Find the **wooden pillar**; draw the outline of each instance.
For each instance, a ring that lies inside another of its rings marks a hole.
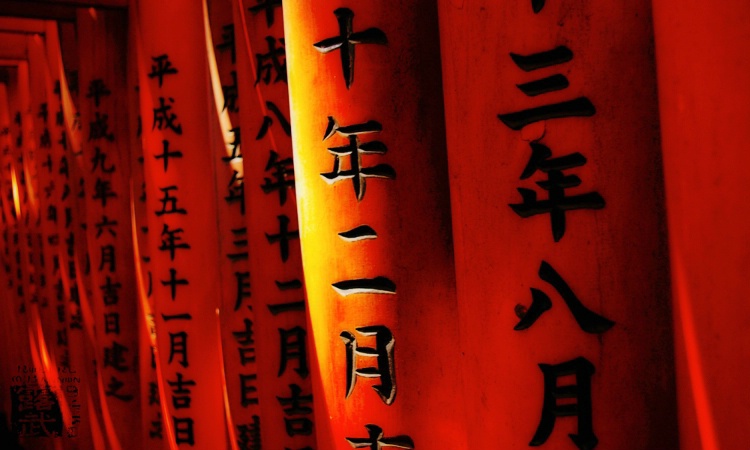
[[[649,1],[570,2],[565,0],[502,2],[440,0],[439,7],[458,291],[470,448],[516,448],[593,449],[677,448],[674,398],[669,293],[652,36]]]
[[[80,97],[82,172],[86,184],[85,198],[86,230],[92,291],[89,298],[94,318],[97,346],[97,380],[105,429],[111,448],[132,448],[140,445],[140,421],[132,412],[140,409],[140,387],[138,369],[137,289],[130,216],[131,211],[128,101],[126,79],[126,18],[124,13],[91,9],[78,9],[77,25],[80,61],[79,81]]]
[[[224,395],[228,416],[228,430],[232,444],[240,448],[248,448],[246,442],[254,442],[246,437],[256,429],[259,418],[259,399],[257,361],[255,342],[254,316],[251,306],[250,248],[248,238],[249,211],[246,205],[246,184],[241,141],[240,118],[241,102],[239,96],[240,75],[237,66],[237,50],[234,14],[235,2],[231,0],[208,1],[208,17],[210,24],[208,53],[214,102],[209,127],[213,137],[213,156],[217,169],[215,178],[219,219],[221,283],[220,320],[225,383]],[[273,447],[273,442],[266,443]]]
[[[294,176],[287,82],[288,75],[281,1],[261,2],[250,0],[236,2],[235,19],[237,51],[237,71],[239,84],[245,195],[247,206],[247,240],[249,247],[250,296],[240,308],[251,308],[254,317],[243,325],[234,325],[233,330],[241,337],[252,331],[255,342],[246,343],[245,348],[253,346],[257,364],[257,379],[246,370],[239,378],[243,400],[256,399],[260,408],[258,415],[246,418],[238,429],[238,440],[243,446],[253,445],[259,438],[262,445],[274,448],[315,448],[316,439],[311,372],[312,359],[305,303],[297,212],[297,193],[294,188]]]
[[[745,300],[747,264],[750,253],[748,235],[750,216],[743,207],[750,193],[744,164],[750,160],[746,131],[750,118],[750,89],[745,81],[750,70],[750,30],[747,25],[750,15],[750,6],[746,2],[732,1],[717,4],[689,1],[678,4],[658,0],[653,2],[667,206],[674,304],[681,448],[685,450],[712,450],[744,447],[750,438],[750,431],[743,425],[750,417],[750,393],[744,383],[749,364],[746,356],[750,351],[750,338],[746,329],[750,307]]]
[[[217,309],[220,301],[219,249],[216,196],[214,185],[214,157],[208,125],[214,105],[210,94],[202,2],[144,2],[139,3],[139,21],[142,33],[143,57],[140,80],[141,110],[144,138],[144,162],[146,178],[149,237],[149,250],[152,266],[158,358],[164,401],[168,406],[169,417],[164,417],[164,426],[171,429],[176,447],[217,450],[226,448],[223,389]],[[170,19],[176,10],[180,13],[180,20]]]
[[[427,0],[389,5],[369,2],[303,1],[284,3],[284,11],[296,188],[302,256],[308,297],[311,344],[315,347],[317,364],[312,366],[319,449],[375,448],[387,445],[403,448],[467,448],[465,444],[456,311],[441,90],[436,4]]]

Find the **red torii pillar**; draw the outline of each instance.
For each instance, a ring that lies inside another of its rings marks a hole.
[[[668,273],[664,232],[659,137],[649,1],[609,0],[589,3],[564,0],[503,2],[443,0],[439,2],[445,102],[459,305],[470,449],[515,448],[593,449],[676,448],[676,436]]]
[[[747,301],[747,267],[750,260],[750,214],[747,207],[749,194],[747,169],[750,159],[747,132],[750,121],[750,88],[747,82],[750,71],[750,3],[734,0],[719,4],[689,0],[678,3],[655,0],[654,15],[669,236],[675,315],[676,359],[681,448],[687,450],[746,449],[750,440],[750,391],[747,386],[750,349],[749,321],[750,305]]]
[[[169,417],[163,417],[164,426],[172,428],[175,445],[186,448],[218,450],[227,448],[220,351],[216,350],[220,343],[217,309],[219,305],[220,276],[218,263],[219,245],[212,142],[208,127],[209,113],[215,108],[210,95],[202,2],[164,1],[160,2],[142,1],[139,5],[139,21],[143,46],[143,57],[140,75],[141,111],[144,139],[144,161],[147,193],[149,254],[152,266],[158,363],[164,402],[168,405]],[[180,12],[180,20],[170,20],[175,10]]]
[[[317,357],[313,381],[319,449],[375,448],[388,445],[409,449],[466,449],[457,333],[454,273],[450,228],[436,9],[434,2],[422,1],[389,5],[375,2],[344,2],[327,0],[284,3],[284,15],[299,226],[312,341]]]

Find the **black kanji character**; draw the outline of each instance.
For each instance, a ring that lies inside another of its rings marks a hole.
[[[178,187],[173,185],[162,188],[158,188],[164,193],[164,197],[160,199],[162,206],[161,210],[155,212],[156,216],[161,216],[167,214],[187,214],[186,209],[178,208],[177,205],[178,198],[171,195],[171,191],[175,191],[178,190]]]
[[[302,378],[306,378],[309,373],[307,362],[306,345],[306,332],[304,328],[297,326],[290,329],[279,328],[281,354],[278,376],[284,375],[289,360],[295,359],[298,361],[297,368],[293,370]]]
[[[216,45],[216,48],[221,52],[228,50],[230,50],[232,64],[236,64],[236,49],[234,33],[234,24],[230,24],[222,26],[222,42]]]
[[[66,150],[68,149],[67,142],[67,133],[66,131],[62,131],[61,133],[61,137],[57,142],[61,145],[64,150]]]
[[[163,148],[162,153],[154,156],[155,159],[162,159],[163,161],[164,172],[168,171],[169,158],[182,158],[183,154],[180,150],[176,150],[170,151],[169,148],[170,142],[167,140],[162,140],[162,144]]]
[[[182,242],[182,237],[179,235],[185,231],[181,228],[170,229],[169,225],[165,223],[161,235],[161,245],[157,248],[161,251],[168,251],[170,255],[170,260],[174,262],[175,255],[175,251],[179,249],[187,250],[192,247],[186,242]]]
[[[566,282],[548,262],[542,261],[539,271],[540,278],[550,284],[558,291],[574,317],[580,328],[584,331],[589,333],[602,334],[614,326],[614,322],[590,310],[584,306]],[[527,329],[532,326],[541,315],[552,307],[552,303],[549,297],[543,292],[537,289],[531,288],[533,303],[518,324],[513,328],[518,331]]]
[[[176,295],[177,286],[185,286],[189,284],[188,279],[183,279],[177,278],[177,271],[173,267],[169,269],[170,274],[170,278],[167,280],[159,280],[163,287],[170,286],[171,298],[174,302]]]
[[[247,228],[245,227],[230,230],[234,237],[233,244],[236,248],[241,249],[237,252],[227,254],[227,258],[231,261],[234,262],[242,260],[247,260],[249,257],[249,253],[247,249],[248,245],[247,234]]]
[[[156,382],[149,382],[149,392],[148,405],[160,405],[160,395],[158,385]]]
[[[115,172],[115,167],[112,163],[108,168],[106,164],[107,154],[103,152],[98,146],[94,147],[95,153],[91,160],[92,164],[92,173],[99,169],[104,173],[111,173]]]
[[[525,126],[543,120],[571,117],[586,117],[594,115],[596,111],[594,106],[587,97],[579,97],[574,99],[515,112],[497,115],[505,125],[514,130],[520,130]],[[527,72],[565,63],[573,59],[573,53],[566,46],[560,46],[554,49],[529,55],[520,55],[511,53],[511,58],[518,67]],[[516,85],[524,94],[531,97],[551,92],[562,90],[568,87],[569,83],[566,77],[560,74],[556,74],[538,80]]]
[[[555,158],[550,158],[551,150],[542,144],[531,142],[532,153],[529,162],[521,175],[521,179],[529,178],[538,170],[548,175],[546,180],[535,183],[540,187],[549,192],[549,198],[545,200],[538,200],[536,191],[524,188],[517,188],[522,197],[523,203],[509,205],[520,217],[525,218],[540,214],[549,213],[554,241],[558,242],[564,235],[566,228],[565,211],[584,209],[602,209],[605,205],[605,201],[597,191],[584,194],[566,197],[564,190],[581,185],[581,179],[574,175],[564,175],[562,170],[583,166],[586,162],[586,158],[578,152]]]
[[[338,134],[349,139],[349,144],[344,146],[327,148],[334,157],[333,171],[326,173],[322,173],[321,177],[330,184],[347,179],[352,179],[353,186],[358,202],[364,198],[367,178],[373,178],[396,179],[395,170],[389,165],[381,164],[371,167],[362,167],[362,156],[372,154],[383,154],[387,152],[387,148],[381,141],[374,141],[360,144],[359,135],[371,133],[382,132],[382,125],[375,121],[340,127],[334,117],[329,116],[327,128],[323,140],[327,140],[334,134]],[[350,169],[344,171],[341,167],[341,158],[349,156]]]
[[[95,103],[96,108],[100,106],[100,98],[111,95],[111,91],[107,88],[102,79],[94,79],[90,81],[86,98],[93,98]]]
[[[262,81],[267,85],[271,83],[271,79],[272,71],[276,73],[273,83],[276,83],[280,81],[287,82],[286,62],[285,53],[285,42],[284,38],[279,38],[278,41],[282,47],[276,47],[276,39],[270,35],[265,38],[268,48],[268,53],[256,53],[256,75],[255,86]]]
[[[48,128],[45,128],[40,136],[40,148],[51,148],[51,136]]]
[[[255,362],[256,358],[255,347],[238,347],[238,351],[241,365],[244,366]]]
[[[593,430],[591,390],[591,376],[596,372],[593,364],[583,357],[579,357],[573,360],[556,365],[538,364],[544,375],[544,397],[540,422],[529,446],[540,446],[545,443],[553,431],[557,417],[566,417],[577,416],[578,420],[577,434],[569,434],[576,447],[582,450],[592,450],[597,446],[598,440]],[[558,378],[575,375],[576,383],[572,385],[558,386]],[[558,404],[558,399],[576,399],[575,403]]]
[[[194,435],[194,422],[192,418],[180,418],[173,416],[174,432],[175,442],[178,446],[183,443],[192,446],[195,444]]]
[[[233,331],[232,334],[234,338],[240,346],[250,346],[254,344],[253,334],[253,323],[250,319],[246,318],[242,320],[244,324],[244,329],[240,331]]]
[[[228,191],[228,195],[224,197],[225,201],[229,204],[239,203],[240,207],[240,215],[245,215],[245,204],[244,177],[236,170],[234,170],[227,187]]]
[[[163,82],[163,78],[167,75],[177,74],[178,70],[174,67],[172,65],[167,54],[165,54],[150,58],[154,63],[151,67],[151,72],[147,76],[150,78],[158,78],[158,84],[161,89]]]
[[[313,45],[318,51],[324,54],[339,49],[344,77],[347,90],[350,87],[354,80],[355,45],[362,44],[370,44],[387,45],[388,41],[384,32],[377,28],[369,28],[360,32],[353,32],[353,22],[354,14],[349,8],[339,8],[333,11],[338,21],[339,31],[339,35],[319,41]]]
[[[240,449],[247,450],[261,450],[260,419],[258,415],[252,415],[252,422],[243,424],[237,424],[238,438],[237,442]]]
[[[273,170],[271,176],[275,179],[264,177],[264,183],[261,187],[264,193],[268,194],[274,191],[278,191],[280,204],[282,206],[286,203],[287,197],[287,189],[293,189],[295,184],[294,175],[293,162],[292,158],[279,159],[279,155],[274,151],[270,150],[269,158],[265,167],[266,172]]]
[[[246,271],[247,272],[235,272],[234,274],[237,281],[237,294],[234,309],[234,311],[238,311],[242,304],[243,299],[251,297],[249,278],[250,280],[250,273]]]
[[[181,332],[173,333],[169,333],[170,348],[168,362],[170,365],[174,358],[178,356],[179,360],[178,363],[185,368],[189,367],[188,356],[188,349],[187,345],[188,335],[186,332]]]
[[[275,14],[274,15],[275,8],[280,8],[282,4],[281,0],[257,0],[258,4],[247,9],[254,15],[261,12],[265,12],[267,26],[270,27],[274,24]]]
[[[163,439],[163,425],[161,419],[161,415],[160,411],[157,415],[157,420],[151,422],[151,427],[149,430],[149,438],[154,439]]]
[[[97,231],[95,236],[98,240],[106,230],[112,237],[116,237],[117,235],[115,227],[118,225],[118,221],[114,220],[110,220],[106,215],[103,215],[101,221],[95,224]]]
[[[238,96],[237,73],[236,71],[232,70],[230,74],[234,84],[228,85],[222,85],[222,89],[224,100],[222,111],[227,110],[234,113],[238,113],[239,109],[237,105]]]
[[[287,136],[291,136],[291,126],[287,118],[283,114],[276,104],[270,101],[266,101],[266,106],[276,117],[283,131]],[[262,139],[267,133],[269,128],[273,123],[273,119],[268,115],[264,115],[263,122],[255,139],[256,140]]]
[[[376,231],[371,227],[367,225],[361,225],[352,229],[338,233],[339,237],[343,240],[347,242],[354,242],[362,240],[371,239],[376,239],[377,235]]]
[[[346,399],[350,396],[354,389],[358,377],[373,378],[380,378],[380,384],[372,386],[386,405],[392,404],[396,395],[396,388],[394,358],[394,352],[395,340],[391,332],[387,327],[380,325],[359,327],[355,330],[363,336],[368,337],[375,336],[375,348],[359,346],[356,337],[348,331],[341,332],[340,336],[344,343],[346,348],[347,374],[347,384]],[[376,358],[377,363],[376,367],[357,368],[357,355]]]
[[[120,320],[119,313],[115,312],[114,312],[104,314],[105,324],[105,334],[113,334],[120,335]]]
[[[240,149],[241,141],[241,129],[238,127],[234,127],[228,131],[233,134],[233,139],[231,143],[232,149],[231,155],[222,157],[222,161],[227,162],[233,161],[235,159],[241,159],[242,157]]]
[[[119,372],[125,372],[130,368],[126,365],[127,361],[125,354],[130,349],[126,346],[122,345],[115,341],[113,341],[112,346],[104,348],[103,367],[111,367]]]
[[[307,436],[312,435],[314,428],[313,422],[305,416],[312,414],[313,410],[311,407],[305,405],[311,404],[313,400],[312,394],[308,395],[302,395],[302,388],[295,384],[290,384],[291,397],[276,397],[279,403],[283,408],[285,416],[285,428],[288,436],[303,435]],[[304,417],[294,417],[296,416],[302,416]]]
[[[167,384],[172,388],[172,402],[174,409],[190,408],[192,400],[190,396],[191,392],[189,388],[191,386],[195,386],[196,382],[193,380],[184,380],[182,372],[176,372],[177,379],[174,381],[167,380]]]
[[[114,376],[111,376],[110,380],[105,391],[105,396],[112,397],[116,398],[122,401],[126,401],[128,402],[134,400],[134,395],[130,394],[126,394],[120,393],[125,384]]]
[[[79,74],[77,70],[72,70],[67,73],[68,88],[71,93],[79,94]]]
[[[256,405],[260,402],[257,396],[258,389],[255,383],[257,380],[257,375],[253,374],[239,374],[240,385],[241,389],[241,403],[244,408],[250,405]]]
[[[121,283],[117,282],[113,283],[110,276],[105,276],[105,284],[99,287],[102,291],[103,301],[105,305],[109,306],[118,304],[119,300],[119,290],[121,287]]]
[[[94,194],[92,197],[93,200],[100,200],[102,207],[106,207],[108,198],[118,198],[118,194],[112,190],[112,186],[111,181],[97,178],[94,188]]]
[[[381,277],[353,279],[332,283],[332,288],[342,296],[346,296],[356,294],[396,294],[396,284],[391,280],[385,277]]]
[[[169,100],[169,104],[166,104],[164,97],[159,97],[159,107],[153,109],[154,115],[152,130],[157,129],[162,130],[166,128],[170,129],[178,135],[182,135],[182,128],[181,124],[176,123],[177,115],[171,112],[174,99],[170,97],[166,100]]]
[[[68,161],[66,156],[62,156],[60,162],[60,168],[58,173],[65,176],[66,179],[69,179],[69,168]],[[64,201],[65,197],[63,197]]]
[[[40,103],[40,107],[38,115],[38,117],[42,118],[44,122],[47,122],[49,116],[48,105],[46,102],[42,102],[44,103]]]
[[[364,426],[368,431],[368,438],[353,438],[347,437],[346,440],[353,448],[365,448],[369,450],[380,450],[383,448],[391,447],[405,449],[414,449],[414,442],[409,436],[403,435],[399,435],[390,438],[384,437],[383,429],[376,425],[368,424]]]
[[[161,316],[163,321],[166,322],[174,320],[192,320],[192,315],[188,313],[182,313],[178,314],[166,315],[162,313]]]
[[[280,247],[280,255],[282,262],[286,262],[289,257],[289,241],[293,239],[299,239],[299,230],[289,230],[289,225],[290,221],[288,217],[284,215],[279,215],[277,218],[279,222],[279,233],[271,235],[265,232],[265,235],[269,244],[279,243]]]
[[[110,142],[114,142],[114,134],[109,131],[108,124],[108,114],[100,114],[99,112],[95,112],[94,121],[90,122],[90,132],[89,136],[88,141],[96,141],[104,139]]]
[[[100,248],[100,263],[98,269],[99,273],[107,266],[109,273],[114,273],[116,270],[116,254],[114,245],[102,245]]]

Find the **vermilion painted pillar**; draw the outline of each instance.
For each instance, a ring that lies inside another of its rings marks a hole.
[[[38,302],[37,306],[43,334],[37,337],[41,355],[48,382],[57,386],[57,370],[54,361],[51,357],[55,343],[54,320],[52,302],[54,282],[56,275],[53,264],[55,223],[49,219],[49,208],[53,202],[53,188],[51,154],[52,142],[48,127],[49,113],[47,107],[47,73],[46,57],[43,38],[39,35],[28,35],[27,46],[29,58],[29,77],[31,100],[29,116],[33,123],[34,169],[37,175],[35,186],[37,201],[37,229],[35,238],[35,245],[39,252],[39,258],[37,262],[38,272],[36,277]]]
[[[59,199],[62,194],[60,167],[55,161],[55,148],[59,146],[54,133],[56,126],[55,115],[59,102],[54,93],[54,86],[47,58],[46,42],[37,34],[29,39],[29,56],[34,98],[33,113],[37,130],[35,137],[38,146],[37,163],[37,170],[39,174],[40,221],[43,237],[45,280],[47,291],[46,305],[42,302],[42,314],[45,336],[51,360],[56,366],[59,354],[66,364],[64,352],[68,345],[65,339],[58,337],[60,322],[56,311],[58,304],[63,297],[59,253],[62,246],[59,230],[60,221],[65,219],[59,206]]]
[[[20,258],[24,278],[22,283],[24,302],[23,312],[26,318],[27,328],[26,334],[29,344],[29,362],[33,364],[39,389],[43,389],[48,375],[43,364],[39,336],[42,332],[40,317],[40,305],[44,300],[44,283],[40,276],[43,272],[40,262],[41,250],[38,239],[39,227],[39,210],[38,179],[36,163],[38,144],[35,138],[35,122],[32,111],[34,102],[32,78],[28,59],[17,64],[17,83],[15,87],[16,111],[15,119],[20,129],[16,142],[15,165],[21,210],[21,219],[18,223]],[[29,389],[33,389],[33,385],[29,383]]]
[[[95,332],[94,313],[91,301],[93,290],[91,275],[91,260],[88,250],[86,200],[88,191],[94,187],[86,185],[87,176],[81,142],[88,137],[84,133],[79,110],[80,104],[85,95],[79,81],[80,61],[76,30],[72,23],[60,23],[59,61],[60,91],[63,108],[62,113],[66,128],[66,145],[70,185],[69,200],[72,222],[66,237],[66,258],[68,258],[67,277],[70,284],[70,306],[69,327],[75,347],[73,365],[83,369],[86,379],[83,386],[85,407],[81,408],[81,416],[87,419],[95,448],[100,449],[108,445],[106,433],[113,428],[106,423],[101,402],[101,393],[99,379],[95,370],[95,364],[98,345]]]
[[[97,370],[97,364],[103,364],[103,351],[97,338],[95,320],[98,315],[93,303],[92,260],[88,245],[88,233],[87,196],[93,196],[94,186],[90,177],[90,168],[83,151],[84,142],[88,137],[88,125],[84,131],[80,110],[81,102],[86,100],[86,91],[81,87],[80,80],[81,65],[77,32],[69,29],[61,33],[61,55],[65,61],[65,79],[61,78],[61,94],[63,106],[63,116],[66,127],[66,141],[71,190],[69,195],[72,223],[66,238],[66,256],[69,260],[67,276],[70,282],[70,308],[69,327],[75,343],[73,365],[82,368],[86,377],[84,389],[86,408],[80,415],[87,414],[93,442],[97,449],[105,448],[117,439],[112,435],[112,421],[105,412],[102,378]]]
[[[39,270],[36,279],[38,286],[38,304],[37,308],[42,332],[35,332],[36,341],[47,383],[57,399],[63,426],[59,431],[60,438],[68,444],[74,427],[71,409],[67,398],[69,390],[77,389],[81,382],[76,383],[70,370],[65,308],[65,300],[60,259],[60,252],[64,245],[60,237],[60,223],[66,220],[60,201],[64,183],[55,148],[61,145],[55,141],[56,121],[55,113],[60,105],[56,97],[47,59],[46,43],[40,35],[29,36],[28,45],[31,99],[31,116],[34,126],[34,142],[35,148],[34,160],[37,175],[36,192],[37,202],[37,242],[40,258],[37,265]]]
[[[68,352],[58,354],[60,365],[65,360],[70,382],[65,387],[67,401],[71,411],[72,422],[68,432],[70,448],[101,448],[102,444],[98,431],[98,417],[90,407],[88,399],[92,381],[88,356],[93,354],[93,343],[83,329],[79,287],[83,290],[83,283],[78,280],[75,256],[76,236],[83,236],[85,231],[81,229],[76,212],[76,180],[74,170],[75,160],[79,139],[79,131],[74,126],[75,109],[68,87],[67,77],[63,65],[57,24],[49,21],[46,25],[45,38],[47,57],[54,86],[55,103],[50,103],[50,113],[54,115],[55,125],[52,135],[53,145],[53,163],[58,169],[58,198],[60,205],[58,226],[61,240],[58,252],[63,293],[63,297],[57,306],[59,328],[58,338],[68,342]]]
[[[17,142],[17,172],[19,176],[19,190],[21,194],[22,219],[19,223],[21,259],[26,271],[23,285],[25,302],[24,306],[27,325],[27,335],[30,349],[29,357],[35,369],[36,388],[32,382],[27,385],[27,389],[48,390],[47,383],[56,384],[54,369],[49,363],[42,324],[41,311],[47,300],[47,291],[41,235],[42,231],[41,222],[42,203],[40,193],[40,177],[38,166],[40,155],[40,143],[37,138],[40,123],[35,114],[35,106],[43,95],[37,90],[38,67],[34,67],[35,58],[18,63],[18,107],[22,139]],[[30,46],[32,37],[27,36],[27,52],[36,54]],[[46,437],[43,431],[38,437]],[[38,444],[49,446],[51,443]],[[51,392],[56,392],[52,387]]]
[[[17,370],[13,363],[16,358],[12,342],[13,333],[17,320],[12,311],[12,303],[6,300],[0,303],[0,311],[2,311],[2,327],[0,331],[0,339],[2,339],[2,353],[7,356],[0,363],[0,369],[4,379],[0,381],[0,387],[6,392],[10,392],[10,386],[12,382],[12,377]],[[2,226],[1,235],[2,255],[0,259],[2,263],[2,270],[0,270],[0,283],[2,283],[3,295],[6,299],[13,298],[13,288],[10,282],[12,275],[12,268],[10,256],[10,223],[4,210],[0,211],[2,219],[1,226]],[[7,396],[2,399],[1,407],[5,423],[8,423],[8,419],[11,415],[12,406],[11,397]],[[0,101],[3,101],[5,84],[0,84]],[[0,197],[0,202],[5,203],[8,201],[4,197]],[[4,137],[0,146],[0,148],[5,148]]]
[[[744,165],[750,161],[746,132],[750,117],[750,89],[745,81],[750,70],[750,30],[747,25],[750,15],[750,4],[731,0],[720,5],[690,1],[678,4],[657,0],[654,5],[658,77],[675,316],[681,448],[712,450],[746,447],[750,433],[744,425],[750,417],[750,393],[744,384],[750,340],[747,330],[750,308],[744,300],[747,282],[747,265],[750,249],[748,235],[750,216],[743,206],[749,194]]]
[[[51,64],[47,63],[47,125],[43,133],[45,139],[49,139],[51,147],[49,151],[51,185],[49,189],[50,198],[49,203],[43,217],[54,226],[46,244],[52,248],[52,259],[49,263],[52,267],[54,277],[51,281],[53,293],[51,306],[55,333],[54,357],[59,370],[65,373],[70,367],[70,357],[67,331],[66,306],[68,297],[63,279],[63,275],[67,268],[64,257],[65,249],[65,229],[71,226],[66,203],[63,199],[69,191],[67,159],[63,145],[65,132],[63,117],[58,117],[58,112],[62,111],[59,95],[55,93],[54,86],[60,81],[51,70]],[[44,196],[48,195],[48,191],[44,189]],[[49,55],[49,49],[44,50]]]
[[[214,185],[214,156],[208,125],[214,105],[210,95],[202,2],[143,2],[139,3],[139,20],[142,34],[143,56],[139,86],[141,94],[141,113],[144,137],[144,164],[146,177],[149,238],[149,249],[152,265],[158,357],[164,402],[168,405],[169,417],[164,417],[164,426],[172,429],[175,444],[181,448],[226,449],[224,408],[218,318],[216,313],[220,299],[219,247],[216,196]],[[180,20],[170,20],[175,10],[180,12]]]
[[[281,2],[237,1],[235,19],[241,116],[245,178],[245,195],[248,209],[247,236],[250,252],[251,296],[248,300],[254,315],[253,326],[257,367],[257,382],[246,376],[243,384],[256,391],[261,413],[243,424],[244,430],[238,438],[249,444],[260,438],[262,445],[274,448],[315,448],[315,425],[311,380],[312,355],[309,350],[310,334],[307,326],[297,213],[288,104],[287,72]]]
[[[155,351],[156,347],[152,266],[148,238],[148,208],[146,194],[146,179],[144,170],[143,125],[140,106],[139,65],[142,58],[142,46],[136,5],[132,2],[128,11],[128,37],[127,78],[129,125],[129,151],[131,171],[130,186],[132,211],[130,216],[134,245],[137,295],[138,301],[139,367],[141,406],[140,414],[142,446],[149,449],[168,449],[173,440],[166,433],[163,423],[163,414],[165,403],[160,389]]]
[[[70,268],[70,276],[76,278],[75,289],[71,295],[80,310],[76,314],[75,321],[83,323],[86,338],[89,343],[88,350],[94,349],[93,321],[87,318],[93,318],[90,301],[93,291],[91,279],[91,262],[88,253],[87,236],[86,191],[91,188],[86,186],[85,165],[82,149],[82,141],[86,139],[80,117],[80,104],[86,93],[80,85],[80,60],[78,38],[75,24],[69,23],[58,23],[60,40],[60,58],[62,62],[61,83],[65,85],[61,90],[64,120],[67,128],[67,144],[71,184],[71,204],[73,219],[72,237],[65,241],[68,245],[67,253],[74,263]]]
[[[666,253],[658,124],[649,1],[572,2],[565,0],[502,2],[440,0],[442,54],[458,290],[470,448],[507,448],[592,449],[677,448],[671,343],[668,265]]]
[[[302,1],[285,3],[284,14],[299,227],[309,307],[311,345],[315,348],[317,365],[312,366],[319,449],[382,448],[466,448],[456,313],[441,89],[436,5],[428,0],[388,5],[374,2]]]
[[[86,185],[85,192],[88,254],[90,259],[92,292],[90,297],[97,341],[97,381],[106,433],[112,448],[132,448],[140,445],[140,421],[133,411],[140,408],[140,386],[138,372],[137,291],[130,217],[131,213],[128,99],[126,88],[126,16],[121,12],[90,9],[78,9],[77,26],[80,57],[79,88],[82,94],[79,98],[82,129],[82,170]]]
[[[15,223],[14,234],[17,269],[17,312],[25,326],[20,337],[26,350],[24,362],[35,380],[44,381],[44,375],[32,332],[35,314],[31,314],[31,306],[37,286],[34,280],[35,273],[34,252],[32,234],[36,224],[36,198],[34,194],[35,171],[30,171],[33,154],[33,127],[31,116],[31,102],[29,86],[29,69],[27,60],[17,61],[12,72],[9,95],[9,102],[13,118],[10,130],[12,142],[11,149],[12,158],[10,162],[11,179],[17,219]]]
[[[249,264],[251,254],[248,239],[248,220],[250,213],[246,205],[246,182],[241,141],[240,119],[241,103],[239,96],[239,74],[236,66],[238,58],[233,13],[233,0],[215,0],[208,3],[208,19],[210,23],[208,51],[214,107],[209,128],[213,134],[212,150],[216,168],[215,176],[220,244],[220,264],[221,274],[220,311],[225,400],[228,416],[228,431],[233,444],[241,448],[247,448],[246,430],[254,425],[254,419],[259,417],[256,350],[253,329],[254,318],[250,300],[252,285]]]
[[[34,142],[29,70],[28,60],[23,60],[16,63],[11,75],[9,95],[10,107],[13,114],[11,129],[12,143],[10,168],[12,187],[17,219],[14,228],[15,260],[17,265],[16,282],[17,303],[14,313],[21,326],[15,340],[22,350],[22,357],[16,376],[12,380],[11,392],[20,404],[27,395],[36,396],[46,390],[46,375],[39,350],[37,334],[40,330],[38,292],[39,285],[36,280],[38,273],[38,247],[36,240],[38,209],[38,200],[35,193],[36,183],[35,157],[36,143]],[[23,445],[49,448],[44,432],[28,426],[19,429],[19,440]],[[22,406],[18,405],[15,411],[16,417],[34,420],[25,414]],[[30,406],[27,402],[23,406]]]
[[[22,310],[26,313],[30,302],[35,301],[37,284],[33,282],[35,274],[35,252],[32,235],[36,227],[36,220],[38,211],[36,193],[36,170],[32,162],[36,145],[33,138],[33,123],[31,111],[31,99],[28,60],[22,60],[16,67],[16,82],[13,88],[11,98],[11,105],[14,110],[15,146],[12,151],[14,155],[13,167],[15,172],[15,181],[20,209],[18,225],[20,259],[23,275],[21,282],[23,289],[23,298],[24,306]],[[30,315],[26,314],[27,322],[30,322]],[[33,347],[31,357],[36,357]]]
[[[2,190],[3,213],[5,220],[3,232],[4,293],[2,301],[3,327],[3,337],[7,339],[5,363],[7,364],[7,378],[3,381],[3,385],[9,393],[13,387],[21,384],[17,377],[24,377],[22,366],[27,363],[27,353],[22,341],[25,337],[25,316],[19,312],[18,291],[18,274],[21,267],[17,258],[18,244],[16,226],[17,216],[13,192],[12,175],[13,147],[15,146],[11,111],[9,102],[12,77],[10,73],[7,82],[0,84],[0,127],[2,131],[0,139],[2,154],[0,158],[2,165],[0,172],[0,186]],[[10,395],[3,399],[3,406],[9,421],[12,407]]]

